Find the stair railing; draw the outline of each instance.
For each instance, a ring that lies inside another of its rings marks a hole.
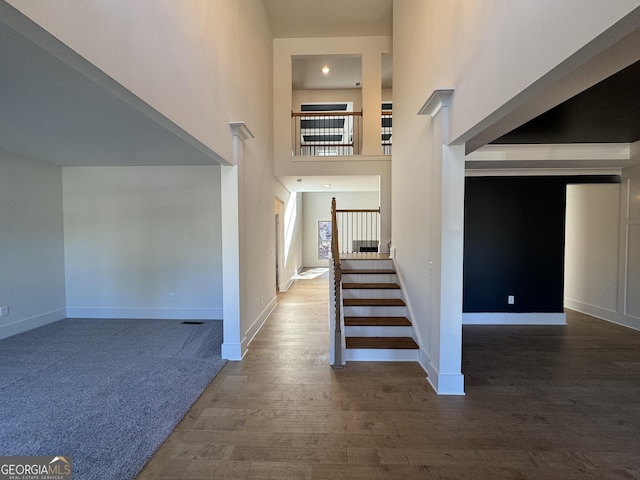
[[[342,284],[342,271],[340,257],[340,252],[338,242],[338,230],[337,217],[336,200],[333,196],[331,207],[332,230],[331,235],[331,251],[333,263],[333,291],[335,306],[335,322],[333,343],[334,357],[333,368],[341,368],[343,364],[342,359],[342,320],[341,316],[342,306],[342,298],[341,294]]]

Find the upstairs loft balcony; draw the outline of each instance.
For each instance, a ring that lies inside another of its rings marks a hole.
[[[302,112],[292,112],[291,119],[292,137],[293,141],[292,150],[294,156],[354,156],[362,154],[363,112],[316,112],[304,111]],[[380,135],[382,151],[382,155],[392,155],[392,111],[386,110],[381,112]]]

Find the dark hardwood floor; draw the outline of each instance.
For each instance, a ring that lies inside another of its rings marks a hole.
[[[352,362],[335,372],[328,365],[327,276],[298,282],[285,294],[280,295],[278,307],[251,344],[244,361],[228,363],[141,473],[140,479],[383,479],[640,479],[640,333],[570,311],[568,327],[518,327],[464,326],[463,372],[466,379],[466,397],[437,397],[425,379],[425,374],[417,364]]]

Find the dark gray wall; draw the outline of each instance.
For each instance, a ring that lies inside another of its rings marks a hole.
[[[620,181],[619,176],[584,176],[580,177],[468,177],[465,184],[465,219],[463,305],[463,312],[505,312],[550,313],[563,311],[565,210],[566,183],[616,183]],[[509,305],[507,301],[508,295],[515,295],[515,304]]]

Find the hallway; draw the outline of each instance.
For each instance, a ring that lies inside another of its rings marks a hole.
[[[640,333],[569,311],[569,327],[465,327],[463,367],[467,382],[466,397],[437,397],[426,381],[422,368],[412,363],[351,363],[336,372],[328,366],[327,278],[326,274],[309,280],[297,280],[288,292],[279,296],[279,305],[252,343],[243,362],[228,362],[139,476],[143,479],[362,479],[577,479],[640,478],[640,421]]]

